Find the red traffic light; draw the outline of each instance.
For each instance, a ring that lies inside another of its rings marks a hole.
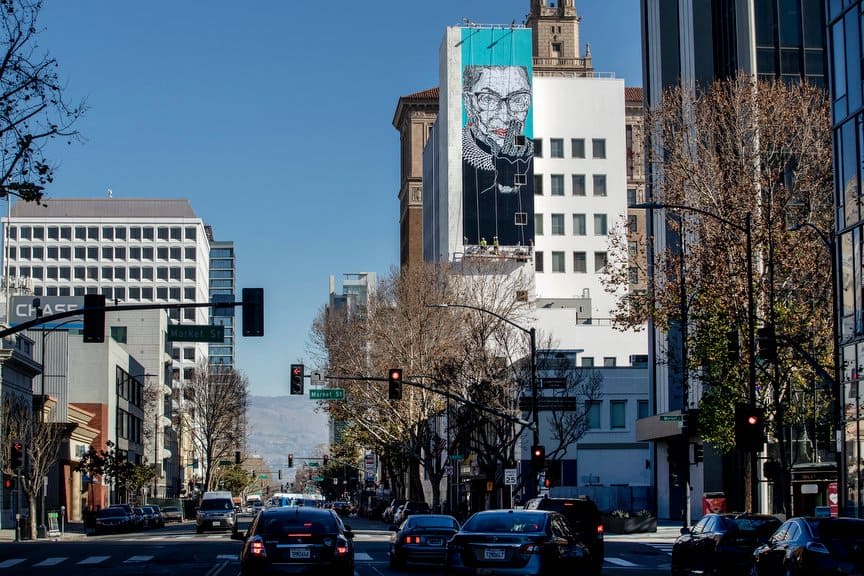
[[[402,376],[402,370],[400,369],[391,369],[389,378],[392,380],[400,380]]]
[[[758,417],[754,415],[750,415],[747,420],[747,423],[751,425],[756,425],[760,422],[759,421]]]
[[[13,481],[12,477],[8,476],[4,476],[4,488],[8,490],[13,488]]]

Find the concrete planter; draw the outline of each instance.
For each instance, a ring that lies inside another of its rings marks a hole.
[[[653,532],[657,532],[657,521],[656,517],[635,517],[623,518],[612,516],[603,516],[603,524],[605,532],[617,534],[624,534]]]

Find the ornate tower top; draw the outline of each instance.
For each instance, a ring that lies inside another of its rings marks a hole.
[[[557,3],[546,0],[531,0],[531,11],[525,24],[532,29],[533,40],[534,74],[552,76],[593,76],[593,71],[590,52],[583,57],[579,53],[580,39],[579,35],[581,18],[577,14],[574,0],[557,0]]]

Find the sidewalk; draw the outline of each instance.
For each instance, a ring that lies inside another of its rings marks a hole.
[[[627,534],[614,534],[607,531],[604,535],[605,541],[634,541],[654,543],[663,543],[672,544],[680,535],[681,523],[676,521],[658,520],[657,531]]]
[[[64,532],[59,536],[54,536],[47,539],[48,540],[64,540],[62,541],[78,540],[86,538],[86,532],[82,522],[73,522],[64,526]],[[15,542],[15,532],[14,528],[4,528],[0,530],[0,543],[7,542]],[[35,542],[47,540],[44,537],[36,540],[25,540],[28,542]]]

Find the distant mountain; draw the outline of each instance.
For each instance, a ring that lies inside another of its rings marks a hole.
[[[248,453],[261,456],[272,469],[287,469],[288,454],[293,453],[295,457],[295,467],[302,464],[302,457],[321,455],[326,452],[329,440],[327,414],[318,407],[318,403],[298,396],[250,396],[247,413],[249,433]]]

